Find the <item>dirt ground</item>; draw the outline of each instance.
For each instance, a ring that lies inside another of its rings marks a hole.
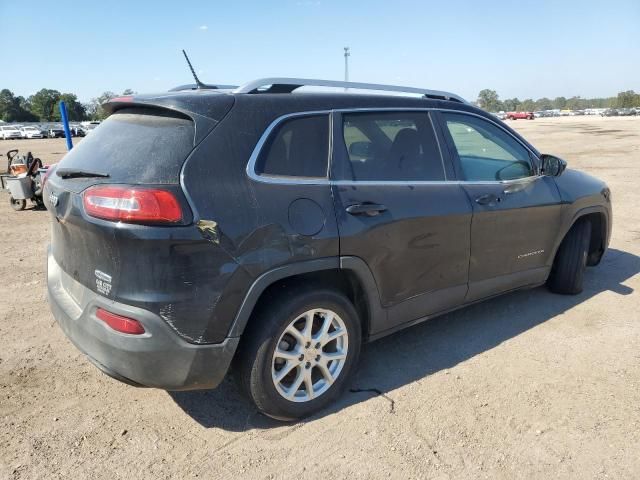
[[[551,478],[640,479],[640,244],[640,118],[571,117],[510,122],[542,151],[563,156],[571,165],[608,181],[614,200],[614,226],[611,246],[601,265],[587,270],[584,293],[574,297],[553,295],[543,288],[514,293],[442,317],[366,346],[351,392],[346,393],[335,407],[299,424],[281,424],[263,417],[241,398],[232,382],[226,380],[216,391],[177,393],[129,387],[103,375],[65,338],[49,311],[45,296],[45,253],[49,230],[46,211],[11,211],[5,193],[0,193],[0,479],[229,478],[265,479],[282,478],[429,478],[546,479]],[[31,150],[47,162],[57,161],[65,152],[64,139],[0,142],[2,153],[13,145]]]

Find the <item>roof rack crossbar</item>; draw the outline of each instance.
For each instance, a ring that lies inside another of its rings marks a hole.
[[[457,101],[463,103],[467,103],[463,98],[455,94],[449,92],[418,88],[389,85],[363,83],[312,79],[288,78],[264,78],[249,82],[235,89],[233,93],[245,93],[249,94],[262,93],[290,93],[299,88],[307,86],[322,87],[327,87],[364,90],[389,91],[393,92],[404,93],[419,94],[429,98]]]

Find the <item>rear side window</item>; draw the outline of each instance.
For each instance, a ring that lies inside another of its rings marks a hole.
[[[442,160],[433,128],[426,112],[374,112],[346,114],[343,117],[343,137],[346,150],[346,164],[336,173],[341,179],[367,181],[440,181],[445,179]]]
[[[167,110],[148,108],[131,108],[117,111],[110,116],[75,146],[61,161],[60,167],[90,170],[109,174],[109,182],[117,182],[147,184],[178,183],[182,165],[193,148],[195,131],[193,121]]]
[[[258,175],[277,176],[310,177],[326,177],[328,164],[329,124],[328,115],[313,115],[293,118],[281,123],[270,136],[260,153],[256,162],[255,171]]]

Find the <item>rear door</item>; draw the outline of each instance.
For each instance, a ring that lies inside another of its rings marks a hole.
[[[332,176],[332,184],[340,237],[340,255],[359,257],[367,263],[376,281],[382,305],[389,311],[386,324],[370,326],[373,334],[449,308],[462,302],[467,291],[471,206],[463,188],[454,181],[452,165],[443,160],[437,135],[427,111],[368,111],[336,113],[334,118]]]
[[[461,112],[441,112],[444,132],[464,189],[467,193],[473,206],[473,218],[471,230],[471,252],[467,301],[471,301],[525,285],[543,282],[546,278],[553,253],[552,249],[560,223],[561,199],[553,178],[538,175],[537,160],[531,151],[515,137],[496,123],[480,116]]]

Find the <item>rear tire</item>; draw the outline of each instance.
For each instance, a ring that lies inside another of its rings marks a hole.
[[[330,289],[305,287],[287,289],[276,295],[270,295],[261,305],[243,334],[233,371],[243,391],[255,404],[261,412],[275,419],[289,421],[306,417],[322,409],[335,400],[343,391],[357,365],[361,343],[361,330],[357,312],[349,300],[339,292]],[[329,358],[338,356],[344,358],[333,360]]]
[[[558,250],[547,284],[550,290],[555,293],[562,294],[569,294],[573,295],[581,293],[583,289],[583,284],[584,272],[586,268],[591,232],[591,224],[589,220],[582,220],[575,223],[563,240]]]

